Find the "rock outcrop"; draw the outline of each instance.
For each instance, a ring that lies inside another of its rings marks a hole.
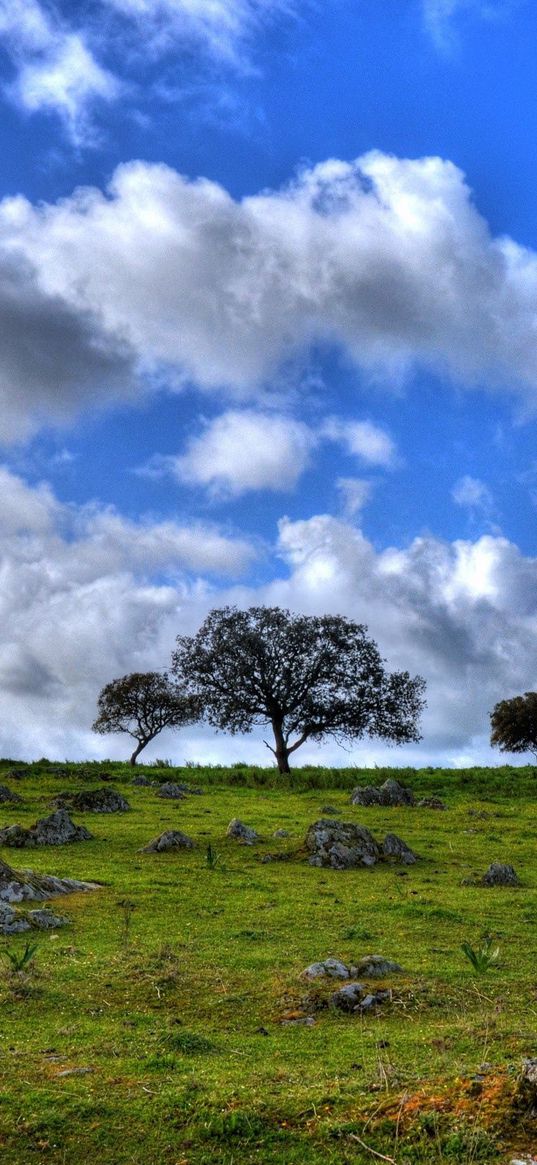
[[[382,860],[400,862],[410,864],[416,861],[416,856],[402,839],[393,834],[388,834],[381,846],[367,828],[358,824],[327,819],[321,819],[309,827],[305,840],[305,848],[310,853],[309,864],[322,867],[326,866],[341,870],[362,867],[370,867]]]
[[[226,836],[246,845],[252,845],[260,840],[258,833],[253,828],[246,825],[236,818],[233,818],[229,824],[226,832]]]
[[[81,812],[109,813],[130,811],[131,806],[124,796],[115,789],[110,787],[100,787],[95,789],[83,790],[76,792],[62,792],[55,797],[54,804],[59,808],[68,807],[73,810]]]
[[[28,829],[18,824],[6,827],[0,830],[0,845],[16,848],[29,848],[41,845],[61,845],[79,841],[93,839],[91,834],[84,826],[76,826],[72,821],[66,809],[58,809],[48,817],[40,820]]]
[[[191,849],[195,847],[195,842],[185,834],[180,831],[170,830],[162,833],[151,841],[138,852],[149,853],[162,852],[177,849]]]
[[[75,892],[95,890],[99,888],[97,883],[78,880],[37,873],[30,870],[15,870],[6,863],[0,860],[0,903],[19,903],[23,901],[42,901],[56,896]]]
[[[363,806],[414,806],[415,800],[413,792],[393,778],[388,778],[380,787],[374,786],[356,787],[351,794],[351,803]]]

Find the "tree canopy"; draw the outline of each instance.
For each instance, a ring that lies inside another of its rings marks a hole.
[[[98,716],[92,726],[93,731],[101,734],[114,733],[127,733],[137,741],[137,746],[129,759],[133,766],[140,752],[165,728],[176,728],[193,722],[199,718],[198,706],[195,700],[184,692],[167,674],[156,672],[128,674],[112,681],[103,688],[98,698]]]
[[[537,692],[530,692],[504,700],[496,704],[491,714],[491,745],[497,747],[502,751],[518,753],[530,752],[537,757]]]
[[[275,756],[280,772],[289,772],[289,756],[310,738],[318,742],[330,736],[340,741],[372,735],[396,744],[420,739],[417,725],[424,703],[424,680],[418,676],[411,678],[407,672],[387,672],[375,642],[367,637],[366,628],[341,616],[300,616],[278,607],[253,607],[248,610],[226,607],[211,611],[195,636],[178,636],[171,669],[185,692],[199,700],[206,720],[214,727],[234,733],[250,732],[256,725],[271,725],[275,746],[267,744]]]

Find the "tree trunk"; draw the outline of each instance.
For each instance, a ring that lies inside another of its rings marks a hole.
[[[137,746],[130,758],[129,762],[131,766],[135,765],[138,756],[143,749],[149,742],[149,740],[143,740],[138,742]]]
[[[289,752],[283,735],[281,722],[273,720],[272,725],[275,741],[275,747],[274,752],[279,772],[282,774],[286,774],[290,773],[289,758]]]

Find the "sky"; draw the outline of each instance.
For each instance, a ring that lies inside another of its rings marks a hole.
[[[464,766],[505,760],[489,748],[489,713],[499,700],[537,688],[537,211],[535,152],[537,9],[525,0],[60,0],[0,0],[0,755],[16,758],[94,759],[129,756],[129,738],[91,733],[100,688],[121,674],[168,668],[177,635],[194,633],[210,609],[227,604],[280,606],[308,614],[338,613],[366,625],[388,665],[426,678],[428,700],[420,742],[393,750],[378,740],[303,746],[295,763]],[[204,763],[271,763],[261,730],[237,739],[199,725],[159,737],[143,756]]]

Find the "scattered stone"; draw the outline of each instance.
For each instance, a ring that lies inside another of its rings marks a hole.
[[[483,820],[488,820],[492,815],[487,811],[470,808],[468,811],[468,816],[478,819]]]
[[[99,888],[98,883],[78,881],[74,879],[60,878],[50,875],[34,873],[30,870],[15,870],[0,859],[0,903],[19,903],[26,900],[34,900],[41,901],[57,895],[74,892],[94,890]]]
[[[135,786],[142,786],[146,787],[155,786],[156,782],[150,780],[150,778],[145,775],[140,773],[133,776],[130,783]]]
[[[350,968],[340,960],[331,957],[324,960],[310,964],[302,973],[302,978],[313,979],[327,976],[332,978],[347,979],[351,978],[351,975],[356,973],[356,968]]]
[[[340,814],[341,810],[331,805],[321,807],[321,813],[331,816]]]
[[[395,834],[387,834],[383,843],[383,854],[386,859],[399,861],[406,865],[414,864],[417,859],[415,854],[406,843]]]
[[[492,862],[481,881],[483,886],[519,886],[520,884],[518,877],[512,865]]]
[[[520,1074],[517,1080],[514,1102],[515,1107],[524,1111],[529,1115],[533,1117],[537,1115],[537,1057],[531,1057],[523,1060]]]
[[[156,795],[161,798],[168,799],[176,799],[180,800],[185,798],[185,791],[183,787],[173,782],[164,782],[158,790]]]
[[[403,968],[396,962],[390,960],[378,955],[368,955],[360,959],[354,973],[365,978],[380,978],[387,975],[403,973]]]
[[[55,915],[49,908],[40,909],[29,911],[27,917],[32,926],[42,930],[54,929],[63,926],[70,925],[70,921],[66,917]]]
[[[296,1016],[289,1018],[284,1017],[280,1020],[281,1026],[295,1026],[299,1025],[308,1026],[314,1026],[316,1021],[314,1015],[306,1015],[302,1016]]]
[[[7,935],[21,933],[30,929],[30,924],[23,915],[18,914],[7,902],[0,902],[0,934]]]
[[[340,988],[332,994],[329,999],[329,1003],[334,1007],[340,1010],[348,1012],[354,1012],[366,995],[366,990],[363,984],[358,982],[352,982]]]
[[[4,778],[10,780],[21,780],[25,778],[28,774],[28,768],[14,768],[9,770],[3,774]]]
[[[247,826],[238,819],[234,817],[229,824],[226,832],[226,836],[247,845],[251,845],[260,840],[259,836],[253,828]]]
[[[290,861],[293,855],[289,853],[267,853],[260,858],[261,864],[265,864],[273,862],[281,862]]]
[[[41,845],[61,845],[79,841],[93,839],[91,834],[84,826],[76,826],[72,821],[66,809],[58,809],[48,817],[40,820],[33,826],[28,829],[18,824],[6,827],[0,831],[0,845],[16,848],[26,848]]]
[[[61,1078],[76,1075],[85,1075],[90,1074],[95,1070],[90,1067],[77,1067],[75,1068],[65,1069],[61,1071],[56,1074],[57,1078]]]
[[[23,799],[20,795],[15,793],[6,786],[0,784],[0,803],[12,802],[13,803],[21,803]]]
[[[447,808],[446,804],[439,798],[435,796],[432,796],[421,799],[418,803],[418,808],[423,808],[437,810],[446,810]]]
[[[170,830],[164,832],[155,838],[139,851],[143,853],[163,852],[175,849],[191,849],[195,847],[195,842],[183,832],[174,830]]]
[[[290,835],[288,830],[284,829],[276,829],[273,834],[273,838],[277,839],[278,838],[288,838]]]
[[[352,823],[346,823],[328,819],[322,819],[309,826],[305,840],[305,846],[311,855],[309,864],[315,866],[327,866],[337,869],[355,868],[361,866],[373,866],[380,858],[380,849],[372,835],[365,827]]]
[[[378,805],[385,806],[414,806],[415,800],[413,792],[393,778],[388,778],[380,787],[374,786],[356,787],[351,794],[351,803],[366,806]]]
[[[60,808],[67,806],[72,809],[82,812],[109,813],[129,811],[131,807],[127,800],[115,789],[109,787],[78,791],[74,793],[66,792],[58,794],[53,803]]]

